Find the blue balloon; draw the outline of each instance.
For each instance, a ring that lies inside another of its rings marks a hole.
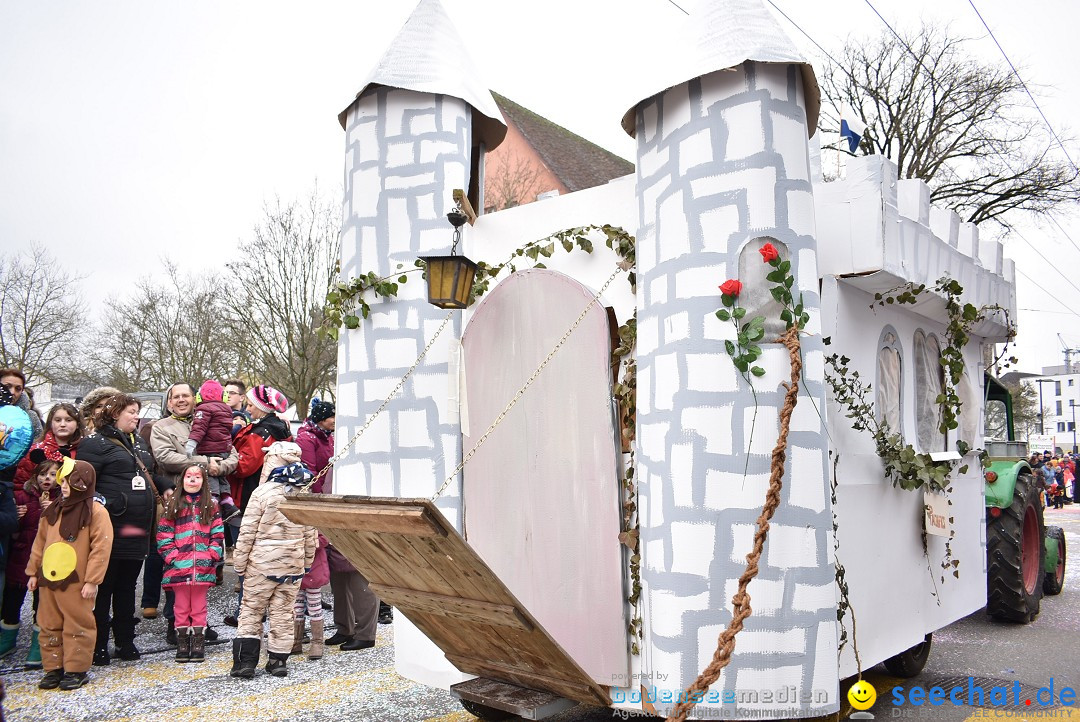
[[[28,414],[17,406],[7,405],[0,408],[0,469],[7,468],[19,462],[27,452],[32,444],[33,438],[33,428]]]

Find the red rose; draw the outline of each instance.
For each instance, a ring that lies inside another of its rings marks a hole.
[[[768,263],[779,257],[779,254],[776,248],[770,243],[767,243],[758,250],[761,254],[764,262]]]
[[[741,282],[735,279],[729,279],[719,287],[723,295],[735,297],[741,292],[742,286]]]

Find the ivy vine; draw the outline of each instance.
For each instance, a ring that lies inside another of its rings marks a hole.
[[[874,404],[868,397],[872,388],[860,378],[858,370],[850,370],[848,357],[833,353],[826,357],[826,379],[835,400],[843,409],[854,430],[869,432],[874,441],[876,453],[883,462],[886,477],[893,485],[906,490],[925,488],[944,495],[948,505],[952,506],[950,481],[957,461],[934,461],[928,453],[918,452],[882,419],[877,418]],[[958,427],[962,403],[957,390],[965,369],[963,354],[973,328],[994,313],[1003,313],[1010,341],[1016,333],[1007,310],[996,304],[977,307],[973,304],[960,302],[964,287],[954,279],[942,276],[932,289],[945,300],[947,322],[940,362],[944,371],[942,390],[935,400],[942,413],[938,431],[943,434]],[[883,293],[876,293],[871,308],[895,305],[915,304],[927,289],[926,285],[908,283]],[[944,572],[959,578],[959,560],[952,557],[951,538],[946,540],[941,579],[944,583]],[[972,450],[964,440],[957,440],[956,447],[962,458]],[[922,540],[928,563],[927,536],[924,528]],[[967,473],[968,465],[964,464],[955,469],[961,474]]]

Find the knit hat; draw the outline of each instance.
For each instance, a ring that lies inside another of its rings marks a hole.
[[[309,418],[312,422],[317,423],[336,416],[336,410],[333,402],[323,401],[315,397],[311,403],[309,414]]]
[[[272,482],[284,483],[293,487],[301,487],[308,483],[314,476],[302,463],[297,462],[283,466],[279,466],[271,471],[267,481]]]
[[[294,442],[290,441],[274,441],[266,450],[266,457],[273,457],[279,461],[286,463],[293,463],[301,461],[302,455],[302,450],[300,446]]]
[[[213,379],[209,379],[204,381],[200,387],[198,392],[201,402],[214,401],[223,401],[223,388],[219,382]]]
[[[288,401],[284,394],[270,386],[261,384],[251,388],[247,392],[246,397],[251,404],[255,407],[266,413],[284,413],[288,407]]]

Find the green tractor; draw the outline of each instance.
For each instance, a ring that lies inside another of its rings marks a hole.
[[[987,559],[987,613],[996,620],[1028,624],[1039,614],[1042,595],[1059,595],[1063,586],[1066,557],[1065,537],[1061,527],[1045,526],[1038,478],[1028,463],[1028,443],[1015,441],[1011,395],[1006,387],[991,375],[985,375],[986,405],[1001,402],[1004,406],[1008,441],[987,441],[986,448],[990,465],[984,470],[985,484]]]

